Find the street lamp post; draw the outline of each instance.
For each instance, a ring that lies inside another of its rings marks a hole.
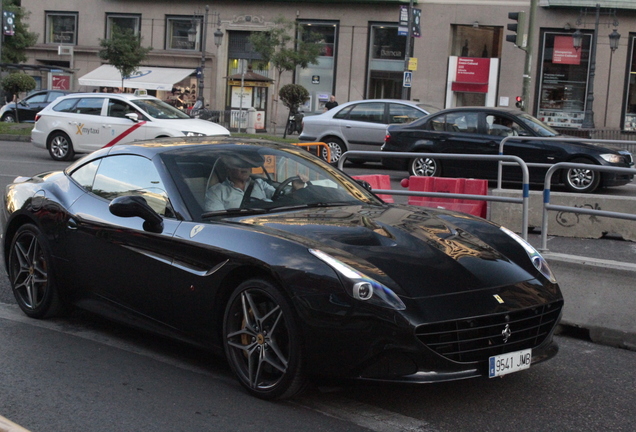
[[[604,127],[606,127],[608,106],[609,100],[610,82],[612,65],[613,55],[617,48],[618,48],[619,40],[621,36],[615,28],[609,36],[611,53],[610,51],[610,58],[608,70],[608,79],[606,95],[605,113],[604,120]]]
[[[203,108],[205,100],[203,95],[204,85],[204,76],[206,57],[206,46],[208,22],[209,6],[206,4],[203,19],[201,35],[201,51],[200,70],[198,75],[199,79],[199,88],[198,90],[199,94],[198,98],[201,102]],[[214,42],[218,50],[222,42],[223,33],[220,29],[221,22],[220,22],[220,13],[215,13],[212,15],[217,17],[217,29],[214,33]],[[192,27],[188,32],[188,37],[191,42],[195,42],[197,35],[196,24],[193,20]]]
[[[596,70],[596,56],[598,41],[598,35],[600,19],[600,4],[597,2],[595,9],[594,31],[590,48],[589,61],[589,76],[584,119],[582,124],[582,128],[587,129],[591,129],[595,128],[593,105],[594,99],[594,82]],[[582,45],[583,35],[578,28],[573,35],[573,45],[576,50],[580,49]],[[615,44],[616,47],[618,46],[618,39],[612,39],[616,37],[613,32],[610,36],[610,45]],[[576,24],[581,24],[582,22],[580,17]],[[613,25],[617,26],[618,22],[614,19]],[[621,36],[615,31],[616,35]],[[613,52],[616,48],[612,48]]]

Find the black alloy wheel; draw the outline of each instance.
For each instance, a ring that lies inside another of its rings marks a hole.
[[[420,157],[412,159],[409,163],[408,172],[413,176],[431,176],[441,177],[441,166],[439,161],[433,158],[427,157]]]
[[[34,318],[52,317],[61,314],[65,309],[60,299],[51,269],[51,256],[44,237],[36,226],[27,224],[19,228],[12,241],[9,253],[8,274],[14,295],[19,306],[27,316]]]
[[[306,380],[302,372],[303,364],[302,345],[300,339],[300,333],[291,308],[287,299],[277,287],[268,281],[260,279],[253,279],[244,282],[237,287],[229,299],[224,316],[223,330],[225,351],[229,364],[243,386],[254,396],[268,400],[288,398],[299,392],[305,386]]]
[[[565,170],[563,177],[563,183],[568,191],[578,193],[591,193],[599,187],[601,176],[600,172],[598,171],[582,168],[570,168]],[[580,158],[570,161],[573,163],[583,163],[590,164],[590,160]]]
[[[338,162],[342,156],[347,150],[342,140],[338,138],[334,137],[329,137],[323,140],[323,142],[326,143],[330,150],[330,160],[328,160],[327,150],[323,146],[321,153],[323,161],[324,160],[335,166]]]
[[[5,122],[10,123],[14,123],[16,122],[15,115],[12,113],[5,113],[2,118],[2,121]]]
[[[51,134],[48,140],[48,145],[47,145],[51,158],[57,161],[67,161],[72,159],[75,153],[74,152],[73,146],[71,141],[67,134],[58,131]]]

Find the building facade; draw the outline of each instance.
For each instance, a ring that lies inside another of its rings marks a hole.
[[[191,95],[203,96],[212,109],[240,111],[252,106],[260,113],[258,127],[265,131],[274,122],[284,125],[286,110],[278,110],[278,118],[272,119],[275,71],[259,68],[248,39],[251,33],[269,29],[278,15],[320,35],[321,54],[316,65],[282,75],[280,85],[295,81],[308,89],[311,96],[304,111],[318,114],[332,93],[339,102],[373,98],[402,98],[407,44],[412,50],[408,97],[440,108],[467,105],[512,106],[522,92],[526,52],[506,40],[509,12],[530,11],[530,0],[421,0],[413,2],[420,22],[409,45],[400,22],[402,8],[409,5],[409,0],[331,0],[313,1],[251,0],[215,1],[207,10],[205,1],[91,0],[48,0],[44,8],[39,0],[22,0],[22,6],[29,12],[28,29],[39,34],[38,44],[28,50],[29,64],[66,67],[75,71],[73,75],[51,72],[38,77],[42,89],[67,85],[75,90],[90,91],[104,86],[85,77],[104,64],[98,55],[100,39],[108,38],[115,26],[129,28],[142,37],[142,45],[153,48],[140,71],[165,68],[177,70],[176,82],[165,82],[148,89],[160,98],[169,98],[172,87],[188,89]],[[528,111],[551,125],[566,129],[580,129],[592,94],[595,127],[636,132],[636,3],[632,0],[597,1],[579,0],[537,0],[530,68],[530,91],[525,101]],[[616,50],[611,49],[609,36],[615,28],[621,35]],[[575,49],[573,41],[577,29],[581,35],[581,46]],[[597,2],[600,6],[598,20],[595,16]],[[597,42],[593,38],[598,21]],[[126,86],[135,87],[133,78]]]

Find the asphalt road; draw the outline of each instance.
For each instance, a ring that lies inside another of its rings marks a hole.
[[[303,396],[292,401],[269,403],[249,397],[234,379],[224,359],[193,348],[108,322],[78,310],[68,318],[42,321],[26,318],[16,306],[3,266],[0,270],[0,414],[33,431],[71,432],[76,431],[292,431],[445,431],[636,431],[636,374],[636,352],[598,345],[585,340],[562,336],[556,337],[562,349],[556,358],[525,371],[494,380],[481,379],[417,386],[375,385],[347,382],[330,383],[316,382]],[[0,142],[0,184],[2,188],[17,175],[29,175],[67,165],[50,160],[47,153],[26,143]],[[398,180],[401,173],[391,173]]]

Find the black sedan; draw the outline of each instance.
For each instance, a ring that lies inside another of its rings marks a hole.
[[[74,305],[118,321],[223,352],[241,384],[254,396],[266,399],[290,397],[302,389],[312,376],[407,382],[431,382],[483,376],[495,377],[521,371],[558,353],[552,336],[564,303],[560,290],[545,260],[529,244],[509,230],[479,218],[444,210],[386,204],[353,179],[301,148],[263,141],[196,137],[163,139],[103,148],[75,162],[65,170],[16,179],[4,193],[2,214],[4,263],[18,304],[28,317],[41,318],[64,314]]]
[[[71,93],[70,91],[58,90],[43,90],[34,92],[16,103],[14,102],[9,103],[0,108],[0,120],[4,122],[34,122],[37,113],[59,97]]]
[[[387,129],[383,151],[491,155],[498,155],[501,141],[508,136],[537,137],[537,139],[520,141],[508,140],[504,145],[503,154],[518,156],[527,163],[554,164],[560,162],[584,163],[625,168],[633,167],[634,161],[630,152],[606,145],[580,142],[550,141],[542,139],[560,136],[557,132],[530,115],[519,110],[511,109],[480,107],[463,107],[444,110],[406,125],[391,125]],[[412,176],[436,176],[497,179],[497,162],[454,159],[438,159],[430,157],[422,157],[409,160],[384,158],[382,162],[388,168],[408,170]],[[559,178],[555,177],[556,182],[561,182],[570,192],[591,192],[600,187],[619,186],[633,181],[633,175],[606,173],[585,169],[566,169]],[[503,181],[521,181],[521,172],[518,167],[503,167]],[[547,168],[530,167],[530,182],[543,184]]]

